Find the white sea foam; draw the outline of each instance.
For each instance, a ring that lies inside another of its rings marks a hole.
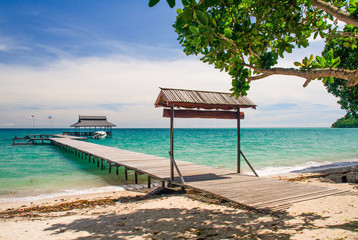
[[[125,189],[124,187],[118,186],[106,186],[104,187],[99,187],[83,189],[73,189],[63,190],[55,193],[47,194],[43,194],[32,196],[18,197],[14,197],[0,198],[0,203],[9,202],[23,202],[40,200],[54,198],[61,197],[78,195],[87,194],[91,194],[109,192],[120,191],[124,191]]]
[[[285,174],[290,173],[305,173],[317,171],[334,168],[347,167],[351,166],[358,165],[358,160],[356,159],[351,160],[353,161],[335,162],[319,162],[311,161],[301,165],[289,166],[271,167],[267,167],[259,169],[256,171],[259,176],[269,176]],[[249,175],[253,175],[253,173],[249,170],[244,172],[244,173]]]

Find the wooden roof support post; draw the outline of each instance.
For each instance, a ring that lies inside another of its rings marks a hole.
[[[174,105],[171,106],[170,124],[170,154],[169,152],[171,158],[174,159]],[[174,169],[173,162],[171,159],[170,164],[170,176],[172,182],[174,179]]]
[[[241,161],[241,143],[240,134],[241,136],[240,127],[241,129],[240,122],[240,108],[237,108],[237,173],[240,173],[241,171],[240,161]]]

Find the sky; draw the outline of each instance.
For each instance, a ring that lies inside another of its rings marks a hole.
[[[201,62],[197,56],[185,56],[177,40],[177,35],[172,27],[176,17],[176,11],[168,6],[164,0],[154,7],[149,9],[147,0],[118,0],[96,1],[92,0],[30,1],[12,1],[0,0],[0,128],[32,128],[34,123],[37,128],[51,128],[51,121],[47,118],[52,115],[52,127],[57,128],[67,127],[78,121],[78,115],[104,115],[119,128],[169,128],[169,120],[162,118],[162,108],[154,108],[154,103],[160,91],[159,87],[229,92],[231,79],[229,75]],[[258,105],[256,110],[244,109],[245,119],[241,122],[242,127],[329,127],[337,119],[345,115],[334,96],[328,93],[320,81],[312,81],[308,87],[303,88],[304,79],[284,76],[273,76],[252,83],[247,96]],[[297,49],[278,62],[281,67],[293,67],[293,62],[313,53],[319,55],[324,46],[324,40],[317,39],[312,41],[308,49]],[[233,120],[175,119],[175,127],[235,127],[237,123]]]

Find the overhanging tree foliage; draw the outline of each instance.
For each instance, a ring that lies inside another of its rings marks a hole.
[[[174,26],[179,36],[178,39],[184,48],[184,52],[188,55],[202,55],[201,61],[214,65],[220,70],[228,72],[232,78],[232,90],[235,95],[246,95],[250,82],[262,79],[269,76],[278,74],[302,77],[306,79],[304,86],[308,85],[313,79],[320,79],[326,82],[333,82],[334,78],[344,79],[348,87],[358,85],[358,69],[351,70],[338,67],[341,61],[339,57],[335,56],[332,50],[321,56],[314,56],[306,57],[300,62],[295,62],[296,68],[287,68],[275,67],[279,58],[283,58],[285,53],[291,53],[293,49],[309,46],[309,38],[315,38],[319,36],[325,39],[339,36],[350,49],[357,50],[358,26],[358,0],[334,0],[330,1],[316,0],[274,0],[270,1],[260,0],[182,0],[183,8],[177,10],[177,19]],[[338,20],[350,25],[353,30],[348,33],[338,31]],[[149,6],[155,6],[160,0],[149,0]],[[166,0],[171,8],[175,6],[175,0]]]
[[[358,119],[358,85],[351,87],[346,86],[345,80],[335,78],[333,82],[326,82],[325,85],[329,93],[334,95],[339,98],[338,102],[341,106],[341,108],[347,110],[346,118],[348,119],[352,117]],[[341,37],[337,36],[329,39],[322,54],[324,55],[329,52],[333,50],[334,55],[340,57],[341,61],[339,67],[352,70],[358,68],[358,49],[351,49],[349,45],[345,44],[345,42]],[[349,25],[344,28],[344,32],[347,33],[355,29]]]

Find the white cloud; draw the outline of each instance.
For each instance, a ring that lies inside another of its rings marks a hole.
[[[5,36],[0,34],[0,55],[2,51],[3,52],[7,52],[7,53],[15,51],[28,51],[30,48],[24,45],[23,45],[16,40],[8,36]]]
[[[39,68],[20,66],[0,65],[1,78],[0,111],[0,124],[11,122],[16,127],[32,127],[32,120],[27,117],[34,113],[37,127],[49,127],[49,122],[46,116],[53,115],[53,127],[67,127],[76,121],[78,115],[107,115],[110,121],[114,123],[119,127],[168,127],[168,120],[161,117],[161,109],[154,109],[154,102],[159,92],[159,87],[221,91],[229,91],[231,84],[231,79],[227,74],[219,71],[193,57],[187,57],[173,61],[154,61],[131,58],[120,56],[114,56],[103,58],[93,58],[65,59],[49,64],[45,67]],[[303,80],[291,77],[278,76],[259,81],[252,84],[252,88],[249,92],[249,96],[258,106],[257,110],[245,110],[246,118],[243,122],[243,126],[255,127],[274,126],[278,127],[283,126],[327,126],[342,115],[334,97],[328,94],[320,82],[312,82],[306,89],[302,88]],[[193,119],[189,120],[177,119],[175,127],[236,127],[235,121],[227,121]],[[288,103],[296,105],[295,109],[264,110],[270,105]],[[307,121],[306,114],[314,112],[318,112]],[[326,112],[335,112],[333,115]],[[322,111],[322,105],[326,110]]]

